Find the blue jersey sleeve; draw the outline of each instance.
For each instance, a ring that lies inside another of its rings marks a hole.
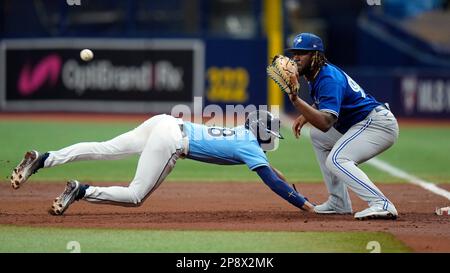
[[[284,181],[280,179],[270,167],[260,167],[255,170],[261,178],[265,184],[269,186],[272,190],[287,201],[297,207],[301,209],[305,203],[307,199],[295,190],[288,184]]]
[[[237,148],[235,156],[249,167],[249,169],[253,171],[255,169],[262,166],[269,166],[269,164],[268,159],[256,140],[248,142],[245,145],[241,145]]]
[[[339,118],[339,113],[344,95],[345,90],[344,86],[340,85],[340,84],[328,81],[323,82],[325,83],[319,85],[316,96],[316,103],[317,109],[324,112],[329,112]]]

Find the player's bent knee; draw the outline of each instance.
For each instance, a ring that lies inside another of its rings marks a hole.
[[[135,196],[132,200],[132,202],[131,206],[135,207],[139,207],[144,203],[143,200],[144,199],[140,199],[136,197]]]
[[[335,174],[335,173],[340,171],[340,168],[341,164],[347,161],[349,161],[344,158],[338,157],[336,156],[332,153],[330,153],[327,158],[325,164],[328,169],[329,170],[333,173]]]
[[[336,170],[336,165],[334,164],[332,154],[330,153],[326,159],[326,160],[325,164],[328,169],[329,170],[334,173],[335,168]]]
[[[135,193],[131,189],[131,196],[132,206],[136,207],[140,207],[144,202],[145,200],[145,196],[143,194]]]

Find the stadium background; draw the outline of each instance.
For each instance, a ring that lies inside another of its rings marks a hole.
[[[74,206],[59,221],[45,216],[45,207],[53,198],[43,192],[59,192],[67,179],[75,178],[92,183],[127,183],[132,177],[137,159],[109,162],[83,162],[41,171],[21,190],[13,192],[6,177],[27,149],[50,150],[81,141],[107,139],[132,128],[150,115],[170,112],[176,104],[187,104],[196,115],[209,105],[218,105],[225,110],[228,105],[281,105],[284,114],[296,115],[286,98],[266,77],[265,68],[271,57],[282,52],[294,35],[300,32],[314,32],[324,39],[328,60],[344,69],[371,94],[388,103],[400,121],[401,135],[398,143],[380,158],[410,174],[448,189],[450,174],[448,168],[450,101],[450,41],[446,28],[450,22],[448,1],[350,0],[346,1],[280,0],[202,0],[180,1],[121,0],[99,1],[3,0],[0,6],[0,37],[2,41],[0,56],[0,138],[3,145],[0,169],[5,180],[1,183],[0,246],[1,252],[67,252],[66,243],[76,234],[84,252],[367,252],[366,244],[371,241],[381,242],[383,252],[425,251],[450,251],[449,220],[433,215],[435,206],[447,206],[449,200],[407,183],[407,179],[380,170],[369,164],[363,166],[373,180],[390,189],[385,192],[395,200],[400,193],[405,216],[396,223],[361,224],[353,221],[351,217],[307,218],[279,200],[245,167],[220,167],[182,160],[155,195],[156,203],[149,199],[148,206],[135,210],[103,211],[95,205]],[[288,137],[278,151],[269,156],[272,164],[285,173],[288,179],[321,203],[327,195],[308,138],[294,141],[287,127],[285,133]],[[238,198],[248,186],[246,199],[268,198],[267,203],[253,205],[243,202],[241,209],[226,204],[215,204],[205,196],[218,194],[196,190],[203,187],[216,190],[232,189],[237,193],[224,194],[230,198]],[[212,203],[205,213],[202,208],[186,208],[193,223],[179,226],[178,214],[191,199]],[[96,56],[92,62],[85,63],[78,58],[79,50],[91,48]],[[408,239],[416,228],[424,233],[420,244]],[[261,221],[269,213],[267,227],[256,228],[248,223]],[[83,212],[100,221],[107,219],[105,226],[83,217]],[[124,232],[135,227],[131,232],[135,240],[125,240]],[[304,81],[301,96],[308,98]],[[154,223],[163,220],[169,218],[166,226]],[[291,224],[275,226],[280,219]],[[15,232],[22,233],[26,230],[27,237],[15,236]],[[129,225],[113,218],[126,218]],[[116,238],[113,242],[103,242],[107,237]],[[96,230],[79,231],[85,226]],[[155,207],[159,215],[150,214]]]

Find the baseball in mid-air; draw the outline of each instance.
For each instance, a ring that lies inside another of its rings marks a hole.
[[[94,55],[94,53],[89,49],[83,49],[80,53],[80,57],[82,60],[88,62],[86,61],[91,61],[93,59]]]

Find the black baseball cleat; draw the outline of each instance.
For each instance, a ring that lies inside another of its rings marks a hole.
[[[32,150],[25,153],[23,160],[14,169],[10,178],[11,184],[14,189],[18,189],[21,185],[25,183],[32,174],[36,173],[41,166],[42,155],[36,151]]]
[[[55,199],[52,205],[51,210],[49,210],[50,214],[55,215],[62,215],[67,209],[75,200],[79,200],[82,196],[78,196],[80,195],[80,190],[82,189],[83,185],[81,185],[78,181],[74,180],[71,180],[67,182],[66,187],[63,193]]]

